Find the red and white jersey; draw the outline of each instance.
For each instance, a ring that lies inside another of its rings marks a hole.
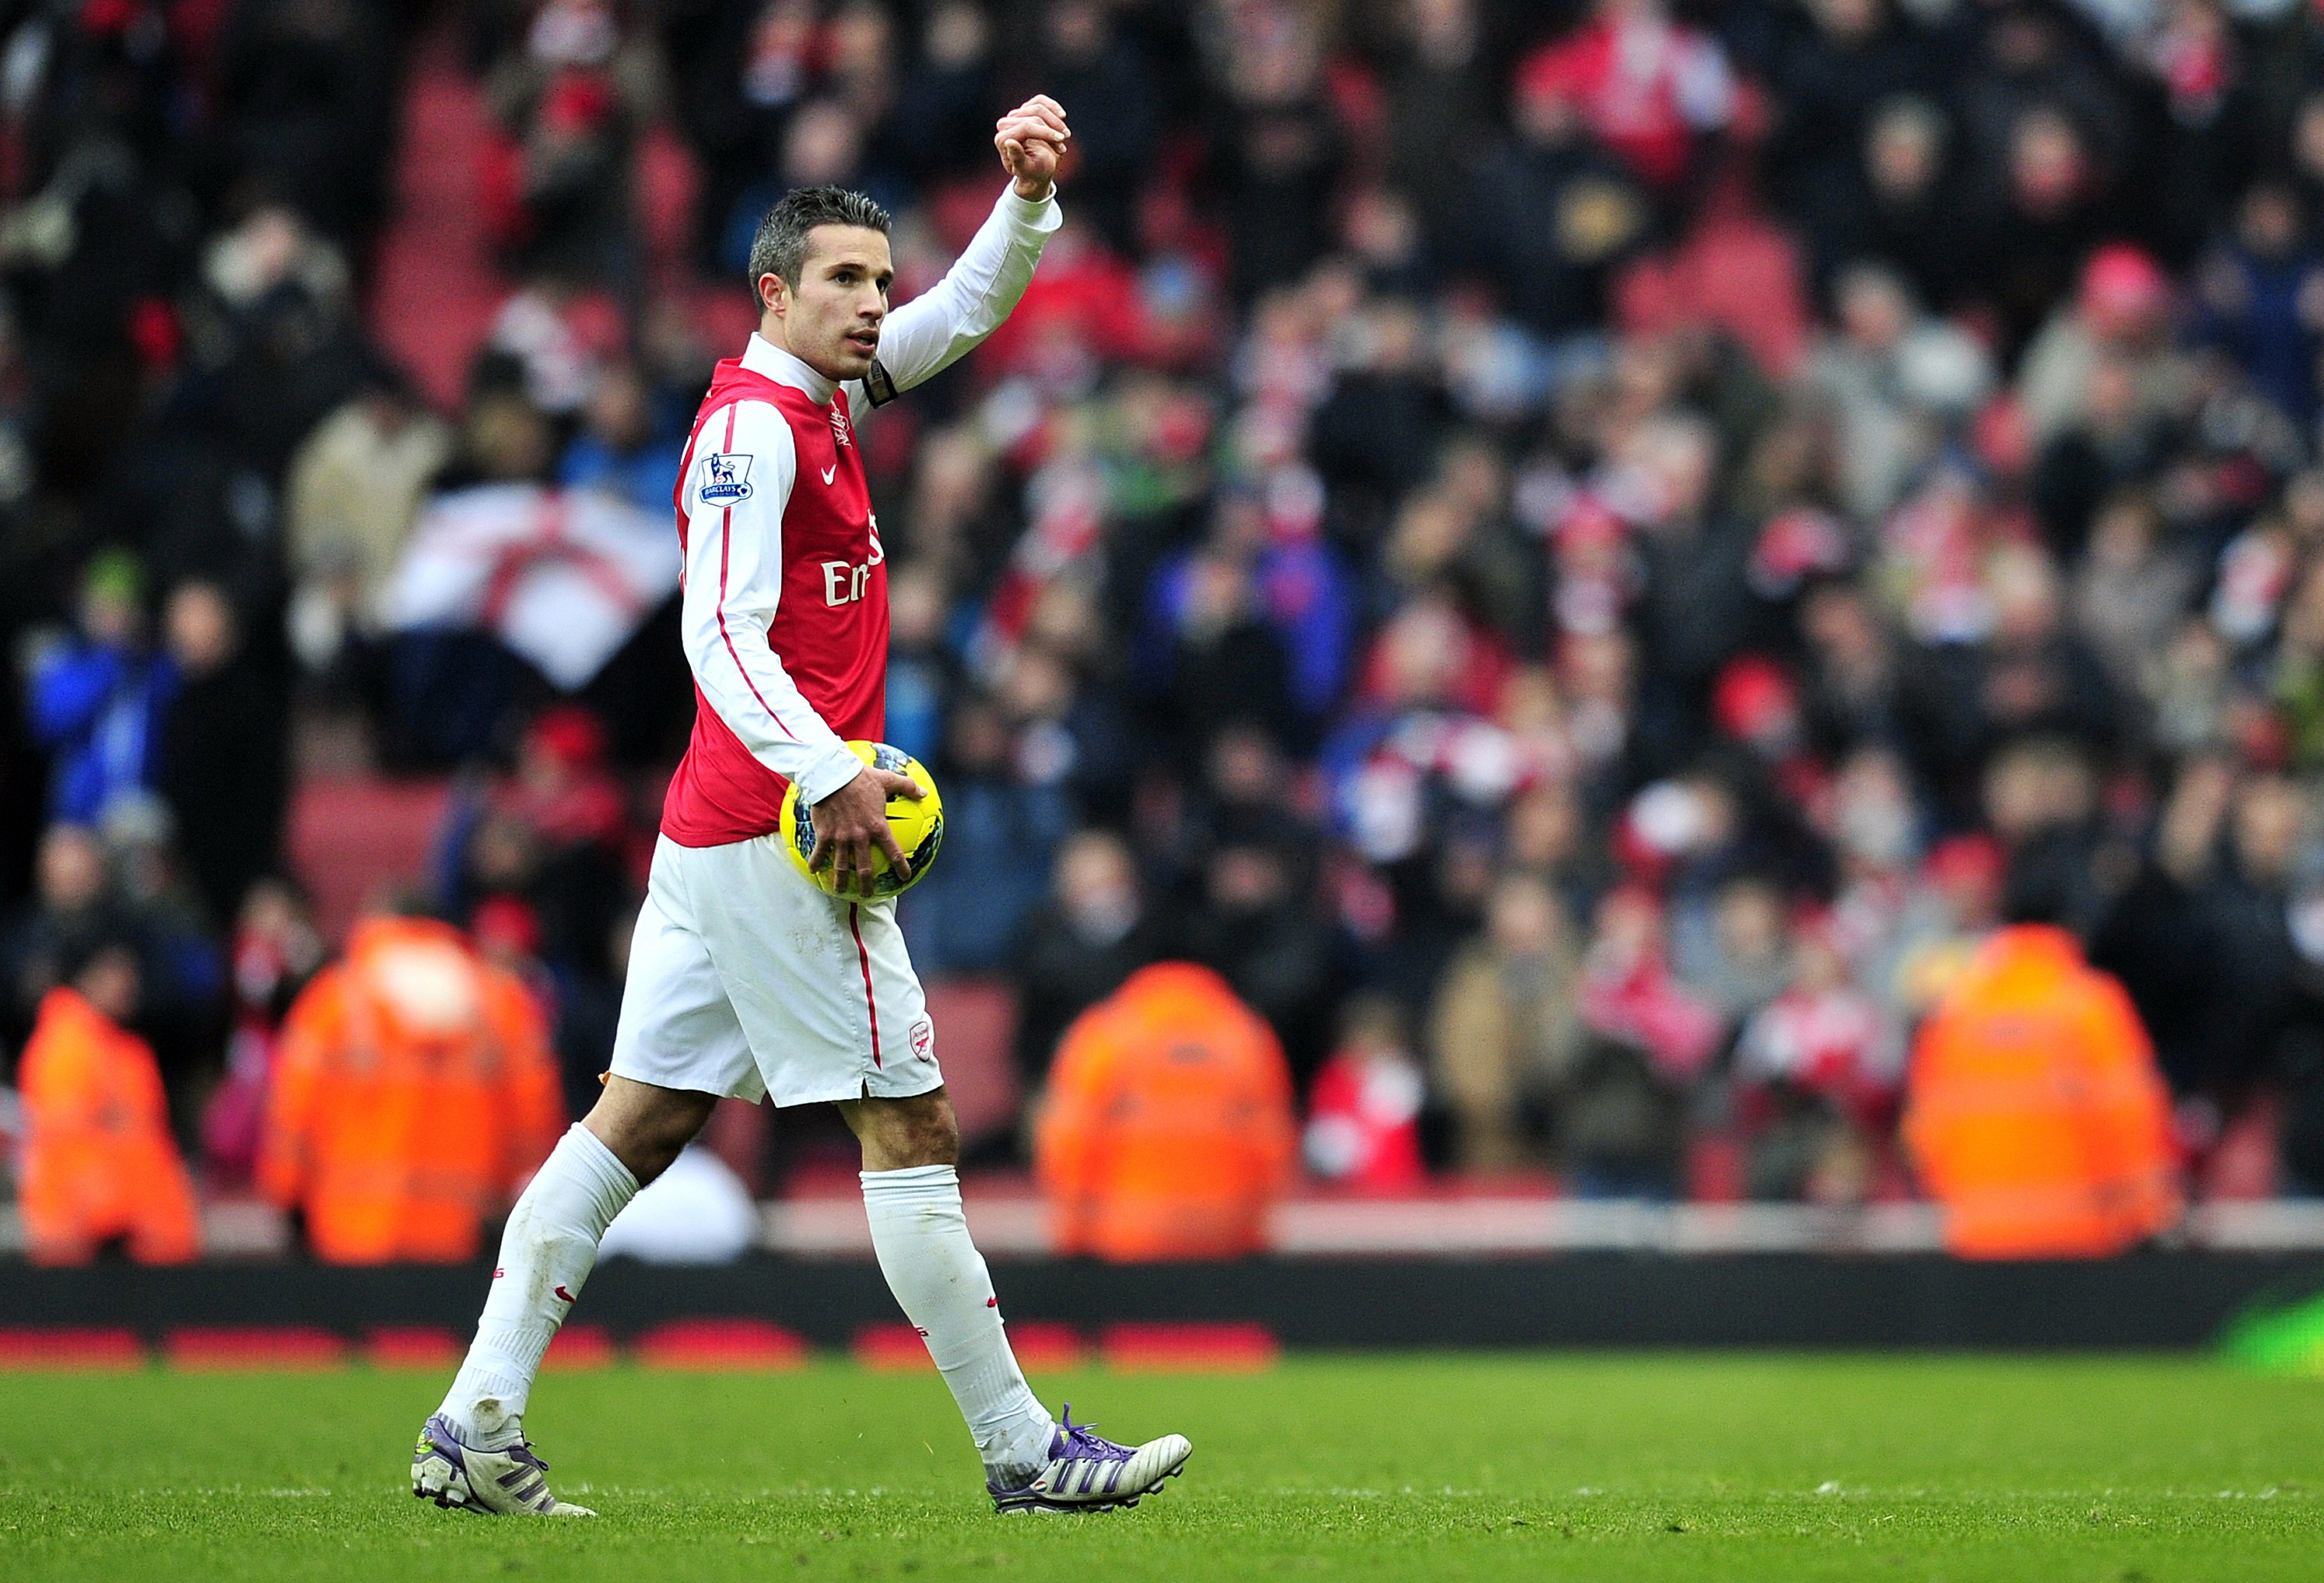
[[[1592,131],[1648,181],[1665,189],[1683,176],[1693,134],[1726,126],[1734,113],[1736,85],[1723,49],[1715,38],[1652,11],[1598,19],[1536,51],[1518,67],[1518,92],[1555,92],[1579,106]]]
[[[889,624],[885,561],[853,428],[856,411],[922,382],[964,354],[1006,318],[1028,283],[1047,237],[1062,221],[1055,198],[1028,204],[1010,190],[941,282],[885,319],[874,374],[877,400],[853,382],[844,389],[756,334],[742,357],[720,363],[688,443],[674,498],[683,556],[682,635],[697,695],[695,731],[666,797],[661,831],[678,844],[702,848],[752,839],[779,828],[781,798],[792,780],[810,803],[830,796],[862,769],[844,741],[882,734]]]
[[[1852,988],[1824,991],[1794,986],[1755,1013],[1738,1042],[1735,1063],[1738,1074],[1754,1081],[1787,1080],[1818,1091],[1835,1093],[1892,1090],[1901,1080],[1904,1049],[1897,1030],[1878,1000]]]

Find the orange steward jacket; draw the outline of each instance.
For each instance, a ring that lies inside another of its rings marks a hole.
[[[1289,1074],[1276,1035],[1214,972],[1185,963],[1165,963],[1145,969],[1073,1024],[1061,1045],[1036,1135],[1036,1171],[1053,1204],[1059,1248],[1126,1261],[1231,1256],[1265,1246],[1268,1211],[1286,1186],[1295,1155],[1296,1134]]]
[[[1960,1256],[1994,1258],[2100,1256],[2121,1251],[2173,1223],[2181,1207],[2171,1137],[2169,1102],[2146,1034],[2119,982],[2088,965],[2074,937],[2059,928],[2028,925],[2001,929],[1980,947],[1922,1026],[1908,1074],[1904,1135],[1922,1183],[1944,1210],[1948,1247]]]
[[[565,1115],[542,1012],[521,980],[478,958],[459,932],[431,921],[392,918],[364,921],[352,934],[345,959],[318,974],[289,1011],[272,1077],[258,1171],[261,1186],[277,1203],[303,1210],[314,1253],[329,1262],[466,1261],[477,1252],[483,1219],[499,1211],[554,1146]]]
[[[70,988],[57,988],[45,996],[18,1070],[27,1127],[20,1205],[32,1256],[40,1263],[86,1261],[105,1241],[124,1238],[131,1257],[149,1264],[192,1260],[199,1251],[198,1220],[190,1180],[170,1131],[163,1085],[151,1048]]]

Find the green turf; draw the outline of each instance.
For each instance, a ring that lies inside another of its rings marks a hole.
[[[1188,1475],[1135,1512],[1067,1520],[992,1517],[950,1401],[935,1376],[873,1376],[835,1363],[789,1376],[694,1376],[620,1369],[544,1380],[530,1415],[560,1489],[606,1514],[590,1523],[517,1523],[442,1512],[407,1495],[408,1445],[443,1382],[416,1374],[0,1376],[0,1578],[349,1580],[540,1577],[567,1583],[673,1578],[1023,1577],[1075,1579],[1342,1577],[2038,1579],[2045,1583],[2324,1578],[2324,1385],[2190,1360],[1565,1356],[1296,1358],[1263,1377],[1073,1376],[1036,1382],[1123,1435],[1183,1429],[1197,1446]]]

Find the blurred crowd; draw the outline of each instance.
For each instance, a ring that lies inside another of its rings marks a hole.
[[[621,536],[665,534],[678,449],[714,357],[736,354],[751,322],[741,268],[757,216],[788,186],[838,181],[895,210],[899,300],[932,282],[999,190],[991,117],[1037,89],[1073,117],[1061,230],[1015,318],[974,356],[863,426],[893,602],[888,738],[936,768],[948,812],[943,861],[902,906],[922,976],[1004,985],[1020,1091],[1037,1093],[1074,1019],[1156,962],[1202,963],[1274,1030],[1296,1087],[1311,1176],[1393,1190],[1442,1171],[1551,1173],[1577,1193],[1862,1201],[1914,1192],[1897,1124],[1914,1031],[2020,891],[2124,986],[2171,1089],[2172,1146],[2201,1193],[2324,1189],[2324,14],[2290,0],[474,0],[432,12],[361,0],[91,0],[13,7],[0,56],[0,607],[16,694],[0,725],[0,1047],[21,1049],[50,990],[82,981],[154,1051],[176,1136],[214,1185],[261,1174],[283,1013],[333,953],[284,863],[284,814],[300,777],[453,775],[434,861],[374,910],[434,917],[537,1008],[568,1107],[586,1104],[606,1053],[655,811],[692,713],[669,591]],[[498,292],[456,410],[395,364],[373,301],[414,60],[454,54],[489,115],[472,172]],[[431,556],[465,531],[511,536],[462,620],[418,615]],[[561,556],[581,657],[508,616],[508,581]]]

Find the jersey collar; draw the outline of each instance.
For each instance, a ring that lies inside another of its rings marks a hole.
[[[836,382],[823,375],[792,354],[753,332],[741,362],[744,369],[807,394],[819,405],[829,405],[837,388]]]

